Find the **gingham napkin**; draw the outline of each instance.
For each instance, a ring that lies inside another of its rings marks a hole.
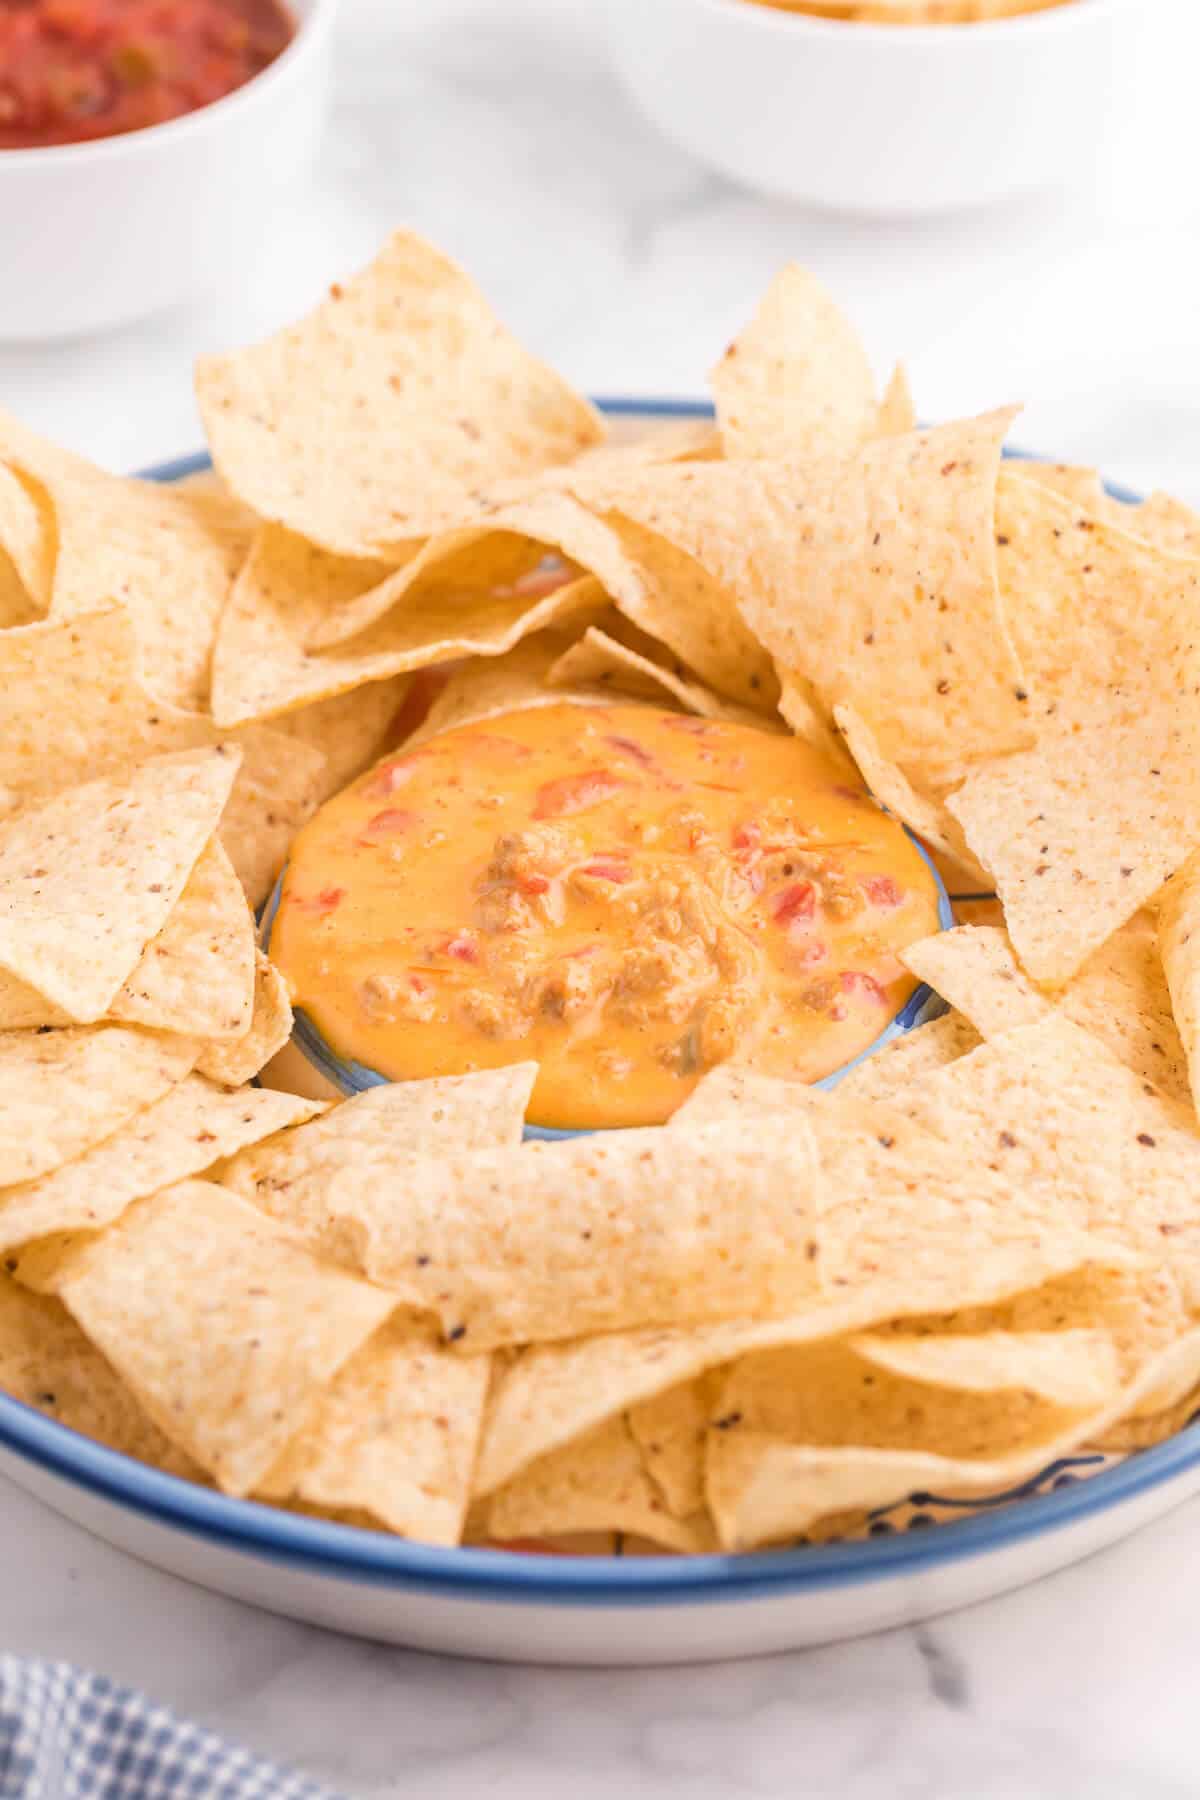
[[[67,1665],[0,1655],[0,1800],[336,1800],[335,1796],[299,1776],[268,1763],[157,1706],[141,1694]]]

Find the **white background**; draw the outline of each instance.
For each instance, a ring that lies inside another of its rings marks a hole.
[[[603,65],[601,0],[345,0],[334,120],[318,179],[266,233],[261,258],[188,311],[92,342],[0,352],[0,403],[116,468],[133,468],[198,445],[188,366],[195,351],[242,340],[293,315],[400,221],[417,225],[463,259],[530,343],[593,391],[692,394],[778,263],[795,256],[817,268],[859,319],[882,373],[897,354],[908,357],[920,408],[929,418],[1024,399],[1020,439],[1144,487],[1166,485],[1200,505],[1200,351],[1194,75],[1200,49],[1198,0],[1143,0],[1148,24],[1169,17],[1174,43],[1088,187],[979,217],[908,227],[827,219],[742,193],[659,142],[627,105]],[[632,1674],[525,1671],[452,1664],[323,1636],[187,1588],[102,1548],[13,1490],[0,1488],[0,1645],[90,1662],[350,1791],[449,1800],[722,1800],[739,1795],[822,1800],[1190,1800],[1200,1784],[1194,1698],[1200,1662],[1200,1509],[1190,1507],[1130,1544],[1039,1588],[916,1632],[733,1668]]]

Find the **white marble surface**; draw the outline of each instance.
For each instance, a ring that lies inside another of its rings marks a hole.
[[[628,108],[604,70],[600,0],[344,0],[337,112],[318,179],[265,239],[259,265],[192,310],[93,342],[0,352],[0,402],[115,467],[135,467],[197,444],[188,365],[194,352],[271,327],[370,250],[391,222],[411,221],[461,255],[530,342],[593,390],[690,394],[774,267],[791,255],[814,265],[855,309],[883,369],[895,354],[909,357],[921,408],[932,417],[1023,397],[1022,439],[1143,486],[1165,485],[1200,503],[1200,205],[1191,190],[1197,123],[1181,87],[1157,86],[1089,191],[1045,198],[987,217],[905,227],[822,218],[743,194],[659,142]],[[851,1800],[1183,1799],[1200,1788],[1200,1752],[1194,1732],[1200,1507],[1186,1509],[1125,1546],[1035,1589],[911,1633],[734,1667],[622,1674],[515,1670],[437,1661],[337,1639],[215,1598],[127,1561],[8,1488],[0,1488],[0,1647],[73,1658],[125,1679],[351,1793],[487,1800],[716,1800],[735,1795]],[[1143,0],[1148,15],[1172,11],[1176,68],[1185,74],[1200,44],[1196,0]]]

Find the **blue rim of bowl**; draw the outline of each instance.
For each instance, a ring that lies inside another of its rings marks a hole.
[[[292,1040],[313,1067],[343,1095],[350,1096],[389,1082],[386,1075],[336,1052],[311,1017],[302,1008],[295,1009]],[[944,1004],[927,984],[920,984],[881,1033],[851,1060],[812,1085],[821,1090],[832,1090],[854,1069],[897,1038],[928,1022],[944,1010]],[[950,930],[955,923],[951,899],[927,849],[908,828],[904,830],[933,877],[938,899],[938,930]],[[286,874],[285,866],[261,912],[259,922],[259,940],[269,955],[270,938]],[[557,1141],[590,1134],[587,1130],[556,1128],[527,1124],[524,1129],[525,1140]]]
[[[230,1498],[143,1465],[75,1432],[0,1393],[0,1446],[46,1473],[158,1526],[283,1567],[338,1581],[496,1604],[620,1607],[730,1603],[835,1589],[916,1575],[1079,1525],[1181,1477],[1200,1466],[1200,1423],[1191,1425],[1160,1446],[1130,1456],[1116,1467],[1050,1493],[1029,1494],[1016,1487],[996,1510],[941,1524],[925,1532],[737,1555],[603,1557],[543,1555],[460,1547],[448,1550],[283,1511],[254,1501]],[[597,402],[611,416],[709,417],[712,409],[704,402],[621,398]],[[204,454],[174,460],[144,472],[149,479],[174,482],[211,466]],[[1140,498],[1127,489],[1107,483],[1111,497],[1131,504]],[[1040,460],[1027,452],[1007,453],[1022,460]]]

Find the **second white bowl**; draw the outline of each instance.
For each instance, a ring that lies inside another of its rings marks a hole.
[[[1058,9],[989,23],[925,27],[835,22],[734,0],[610,0],[611,41],[616,67],[634,99],[664,134],[721,172],[770,194],[863,214],[921,214],[975,206],[1064,179],[1094,161],[1124,107],[1131,31],[1153,29],[1152,10],[1139,0],[1076,0]]]

